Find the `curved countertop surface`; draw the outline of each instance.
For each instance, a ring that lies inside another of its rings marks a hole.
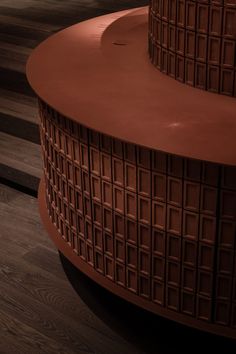
[[[236,165],[236,98],[206,92],[186,85],[176,81],[157,70],[149,61],[147,49],[147,7],[103,16],[77,24],[54,35],[41,44],[32,54],[27,64],[27,75],[30,83],[38,96],[63,115],[92,129],[117,138],[154,149],[191,158],[232,165]]]

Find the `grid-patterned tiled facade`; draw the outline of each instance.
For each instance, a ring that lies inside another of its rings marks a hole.
[[[151,0],[149,14],[149,54],[153,64],[163,72],[180,81],[195,87],[213,92],[219,93],[232,96],[236,96],[236,0]]]
[[[86,128],[62,116],[44,103],[40,101],[41,132],[47,207],[51,220],[64,240],[81,259],[102,275],[146,300],[173,311],[179,312],[200,320],[218,324],[236,329],[236,267],[235,244],[236,206],[236,168],[183,158],[120,141]]]

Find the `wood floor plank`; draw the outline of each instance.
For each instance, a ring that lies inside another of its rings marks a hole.
[[[38,41],[42,41],[46,39],[47,38],[49,34],[48,32],[43,30],[42,28],[37,30],[35,28],[33,31],[28,29],[27,27],[23,27],[20,25],[15,24],[1,23],[0,21],[0,32],[3,33],[9,34],[13,34],[13,35],[17,33],[18,35],[19,36],[28,39],[37,39]]]
[[[22,45],[18,45],[13,43],[9,43],[0,39],[0,50],[4,50],[5,52],[12,53],[18,53],[23,54],[27,56],[31,55],[32,49]]]
[[[1,90],[0,88],[0,113],[1,113],[25,120],[28,122],[38,125],[39,120],[38,119],[38,111],[36,103],[35,99],[34,102],[31,106],[30,101],[30,97],[26,102],[26,98],[24,102],[24,98],[28,97],[26,96],[18,94],[17,94],[8,90]]]
[[[19,138],[24,139],[33,143],[38,144],[40,143],[40,139],[39,126],[35,124],[38,119],[36,118],[34,123],[30,122],[26,119],[20,117],[15,115],[2,113],[0,107],[0,121],[1,131],[9,135],[11,135]]]
[[[1,89],[6,90],[10,90],[17,93],[20,93],[27,96],[31,96],[35,98],[35,94],[30,86],[24,73],[0,67],[0,85]]]
[[[39,122],[38,115],[37,101],[34,98],[17,93],[7,90],[0,89],[0,127],[2,132],[39,144],[40,140],[38,122]]]
[[[38,332],[38,331],[16,319],[16,318],[6,313],[4,310],[0,309],[0,325],[1,329],[0,342],[1,353],[19,353],[29,354],[33,353],[42,354],[54,354],[58,353],[63,354],[71,354],[76,353],[69,349],[61,346],[51,339]]]
[[[29,48],[27,51],[25,47],[9,45],[0,42],[0,67],[3,68],[13,70],[20,72],[25,73],[27,60],[31,51]]]
[[[94,350],[90,349],[86,342],[82,337],[79,330],[73,327],[69,321],[52,311],[51,309],[28,296],[25,295],[20,292],[16,292],[12,287],[7,285],[0,280],[0,284],[2,292],[0,300],[0,307],[4,307],[4,312],[13,317],[25,325],[29,326],[51,340],[52,339],[61,346],[68,347],[70,352],[81,353],[94,353]]]
[[[28,6],[32,5],[35,1],[36,0],[19,0],[21,1],[15,0],[1,0],[1,6],[9,8],[9,7],[14,9],[23,9],[27,7]]]
[[[28,174],[41,179],[42,173],[42,166],[40,145],[32,143],[28,141],[0,132],[0,149],[1,153],[0,156],[0,164],[5,165]]]
[[[0,232],[1,245],[3,246],[2,255],[14,257],[14,254],[17,254],[23,257],[32,251],[34,255],[38,249],[37,247],[41,246],[41,255],[45,253],[46,262],[44,266],[42,264],[41,267],[46,271],[52,272],[54,268],[50,269],[50,267],[47,268],[48,263],[47,260],[47,255],[50,254],[52,263],[54,261],[57,266],[57,271],[59,263],[57,250],[54,248],[50,239],[43,228],[40,224],[36,223],[35,224],[35,220],[29,219],[24,215],[22,216],[21,210],[8,208],[4,209],[1,205],[0,210],[1,216],[5,219],[1,223],[1,227],[5,229]],[[37,267],[41,264],[36,258],[34,262]],[[21,216],[16,217],[15,213],[19,213]],[[29,255],[29,260],[32,259],[32,254],[30,259]],[[5,230],[9,230],[7,234]],[[25,235],[22,239],[21,235]],[[8,223],[10,219],[11,223]],[[28,260],[27,256],[26,260]]]
[[[16,16],[11,16],[3,15],[1,12],[0,14],[0,23],[5,24],[11,24],[15,25],[35,31],[36,30],[38,30],[49,33],[50,34],[53,32],[57,31],[62,27],[51,24],[47,24],[43,23],[37,21],[19,17],[20,16],[16,14]]]
[[[23,259],[28,263],[43,270],[64,281],[68,281],[63,271],[62,270],[61,264],[60,264],[57,250],[54,247],[54,245],[50,245],[54,248],[44,247],[42,244],[42,240],[41,238],[41,242],[35,245],[32,249],[27,251],[23,256]],[[48,245],[47,241],[45,244]],[[48,238],[48,236],[44,238]],[[44,260],[42,263],[42,259]]]
[[[7,134],[3,132],[0,132],[0,178],[10,181],[19,185],[20,186],[31,189],[32,191],[37,192],[40,179],[42,175],[41,149],[39,145],[23,139]]]
[[[39,219],[38,206],[38,201],[33,197],[4,185],[0,185],[0,209],[1,221],[0,236],[1,242],[6,242],[5,250],[13,256],[15,251],[22,256],[39,245],[43,245],[44,249],[47,248],[50,250],[50,256],[53,253],[58,254],[51,241],[47,236],[46,232]],[[24,237],[19,237],[19,235],[24,235]],[[6,246],[11,245],[11,248]]]
[[[19,118],[28,122],[38,125],[39,120],[38,117],[38,112],[37,107],[33,107],[33,108],[29,106],[28,105],[13,101],[7,98],[1,97],[0,98],[0,113],[17,118]]]
[[[31,219],[35,221],[35,223],[38,223],[39,218],[38,211],[38,203],[37,199],[19,191],[9,187],[3,184],[0,184],[0,205],[2,209],[6,208],[9,209],[9,213],[12,211],[16,210],[16,214],[20,219],[24,214],[30,221]]]
[[[0,13],[4,15],[16,16],[23,20],[29,20],[42,23],[47,25],[49,24],[62,29],[70,25],[77,20],[78,12],[78,1],[77,3],[77,7],[70,11],[69,1],[66,6],[64,6],[65,10],[60,12],[57,11],[57,6],[59,2],[56,3],[53,8],[53,12],[54,16],[50,15],[52,10],[48,11],[48,6],[38,1],[36,5],[32,6],[22,9],[18,9],[10,7],[4,7],[0,5]],[[77,23],[80,20],[78,19]]]
[[[15,186],[13,187],[20,190],[24,190],[26,194],[27,193],[34,196],[37,196],[37,194],[39,183],[39,178],[28,174],[24,172],[11,167],[0,163],[0,182],[6,184],[6,185]]]
[[[20,104],[24,105],[30,110],[34,108],[35,112],[34,110],[35,114],[37,111],[37,99],[34,95],[34,97],[24,94],[20,92],[16,92],[11,90],[4,89],[0,87],[0,107],[2,106],[1,101],[3,99],[9,100],[9,104],[8,108],[6,105],[6,108],[10,109],[10,107],[14,102]]]
[[[36,39],[27,39],[23,37],[20,37],[16,34],[18,33],[13,34],[3,33],[0,32],[0,40],[10,44],[21,45],[25,47],[33,49],[34,48],[38,45],[38,40]],[[1,12],[1,7],[0,10]]]
[[[0,53],[0,67],[3,69],[11,70],[17,72],[25,74],[25,73],[26,67],[25,69],[26,58],[22,60],[16,59],[13,57],[7,58],[7,56],[2,56]]]

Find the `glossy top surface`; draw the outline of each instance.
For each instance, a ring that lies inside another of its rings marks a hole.
[[[147,50],[147,7],[136,10],[130,10],[100,17],[75,25],[53,36],[39,46],[30,57],[27,67],[27,75],[30,82],[37,95],[62,114],[88,127],[120,139],[155,149],[187,157],[227,164],[236,165],[236,99],[203,91],[180,83],[158,71],[149,61]]]

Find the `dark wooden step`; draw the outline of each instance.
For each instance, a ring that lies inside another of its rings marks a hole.
[[[39,144],[40,141],[38,123],[38,116],[37,101],[34,97],[28,96],[8,90],[0,89],[0,131],[4,132],[11,135]]]
[[[39,145],[2,132],[0,132],[0,177],[9,181],[17,184],[20,186],[28,188],[36,192],[38,188],[39,181],[41,177],[42,173],[41,153]]]
[[[38,40],[36,39],[28,39],[21,37],[18,36],[17,33],[13,34],[3,33],[0,32],[0,41],[4,41],[6,43],[12,44],[25,46],[25,47],[33,49],[34,48],[38,45]],[[1,7],[0,10],[1,12]]]
[[[23,139],[27,139],[27,140],[32,142],[38,144],[40,143],[40,139],[39,128],[37,124],[28,121],[17,117],[15,116],[5,114],[0,112],[0,131]]]
[[[0,88],[6,90],[10,90],[14,92],[21,93],[28,96],[35,97],[35,94],[31,88],[29,84],[25,75],[25,73],[14,70],[3,68],[0,65]]]

